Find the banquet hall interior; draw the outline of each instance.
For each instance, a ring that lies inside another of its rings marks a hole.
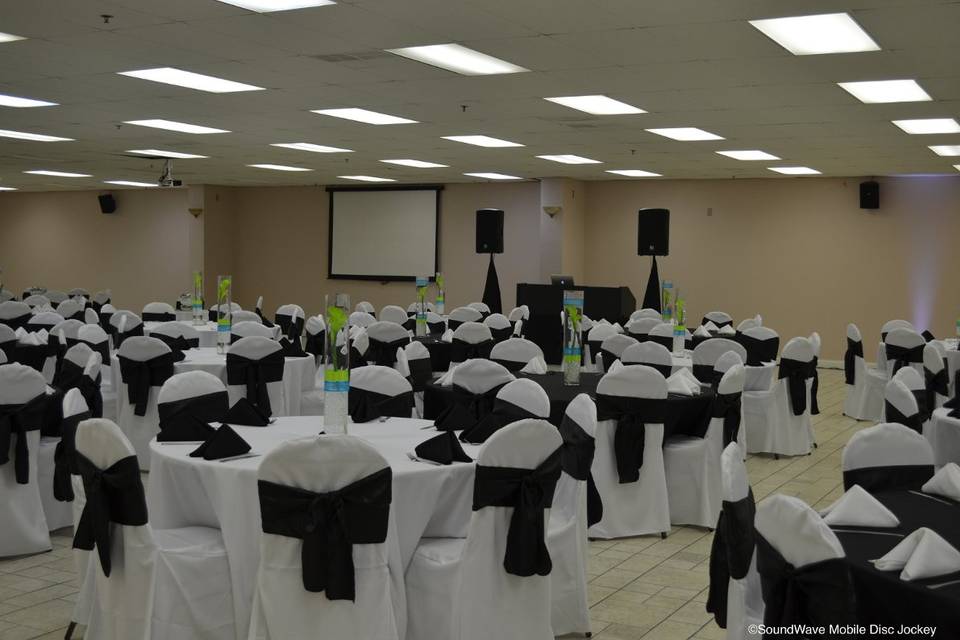
[[[960,233],[960,3],[956,0],[162,0],[0,0],[0,639],[177,640],[415,640],[548,639],[960,638],[960,258],[949,248]]]

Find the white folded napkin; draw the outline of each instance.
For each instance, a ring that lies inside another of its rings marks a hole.
[[[886,507],[859,485],[854,485],[840,498],[820,513],[827,525],[836,526],[893,527],[899,526],[900,520]]]
[[[668,392],[688,396],[694,395],[699,393],[699,384],[694,388],[686,378],[686,377],[678,372],[670,376],[666,380],[668,388]]]
[[[711,321],[707,321],[703,326],[707,332],[715,332],[719,329],[717,325]]]
[[[607,373],[615,373],[620,370],[624,368],[624,366],[620,359],[615,359],[607,371]],[[602,355],[597,357],[602,359]]]
[[[694,335],[700,337],[710,337],[710,334],[705,326],[701,325],[694,331]],[[708,323],[711,324],[713,323]]]
[[[944,466],[928,481],[921,488],[922,492],[930,494],[943,496],[960,502],[960,467],[956,463],[950,462]]]
[[[902,569],[899,579],[907,581],[934,577],[960,571],[960,552],[934,531],[922,526],[906,537],[890,551],[881,558],[873,561],[878,570],[893,570]]]
[[[536,356],[527,363],[521,370],[521,372],[531,374],[547,374],[547,366],[543,358],[539,356]]]
[[[16,337],[18,341],[24,336],[28,333],[23,327],[18,327],[14,332]]]
[[[27,333],[18,340],[20,344],[28,346],[38,346],[45,343],[45,340],[41,340],[41,335],[38,332],[34,333]]]
[[[410,374],[408,359],[406,355],[405,351],[402,347],[398,347],[396,354],[396,362],[394,367],[403,377],[408,378]]]
[[[458,365],[452,364],[447,372],[442,375],[438,380],[438,384],[441,386],[451,386],[453,382],[453,376],[454,372]]]
[[[619,323],[615,323],[614,322],[613,327],[618,333],[624,333],[624,329]]]
[[[690,369],[685,367],[681,367],[675,372],[671,375],[678,375],[684,377],[688,383],[692,385],[699,391],[700,383]]]
[[[366,330],[365,328],[359,325],[351,325],[349,329],[349,336],[351,339],[355,339],[357,335]]]
[[[725,325],[725,326],[719,329],[718,333],[725,336],[730,335],[735,335],[735,331],[733,327],[729,325]]]
[[[453,338],[453,330],[449,329],[448,329],[442,334],[441,339],[444,342],[452,342]]]

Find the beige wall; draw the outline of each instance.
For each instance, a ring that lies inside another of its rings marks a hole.
[[[587,183],[586,281],[595,285],[627,284],[641,299],[650,267],[650,259],[636,256],[636,211],[643,207],[665,207],[671,209],[670,256],[659,260],[661,278],[672,280],[690,306],[691,320],[698,321],[705,311],[723,309],[739,319],[761,312],[765,324],[777,330],[784,339],[818,330],[823,339],[823,359],[841,358],[847,322],[856,322],[864,334],[867,357],[872,360],[882,321],[903,317],[941,336],[953,333],[953,321],[960,313],[960,254],[953,249],[960,234],[960,179],[951,177],[881,178],[881,210],[872,212],[859,209],[858,179],[786,179],[694,181],[612,181]]]

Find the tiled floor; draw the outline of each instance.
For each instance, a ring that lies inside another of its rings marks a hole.
[[[683,527],[674,529],[666,540],[651,536],[613,541],[597,541],[590,543],[589,589],[594,635],[597,640],[626,640],[721,639],[725,634],[705,612],[711,534],[701,529]],[[71,531],[64,530],[56,533],[53,552],[16,559],[0,560],[0,640],[62,639],[71,614],[77,586],[70,549]],[[841,416],[844,388],[842,371],[822,371],[819,398],[822,413],[814,420],[819,448],[810,456],[774,460],[771,456],[750,456],[747,465],[756,499],[778,492],[798,496],[816,507],[827,504],[841,495],[840,450],[855,431],[868,425]]]

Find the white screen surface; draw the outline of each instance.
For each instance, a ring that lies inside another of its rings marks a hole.
[[[432,276],[436,271],[437,218],[439,191],[434,189],[410,190],[331,191],[330,277],[355,277],[376,279],[413,278],[419,275]]]

